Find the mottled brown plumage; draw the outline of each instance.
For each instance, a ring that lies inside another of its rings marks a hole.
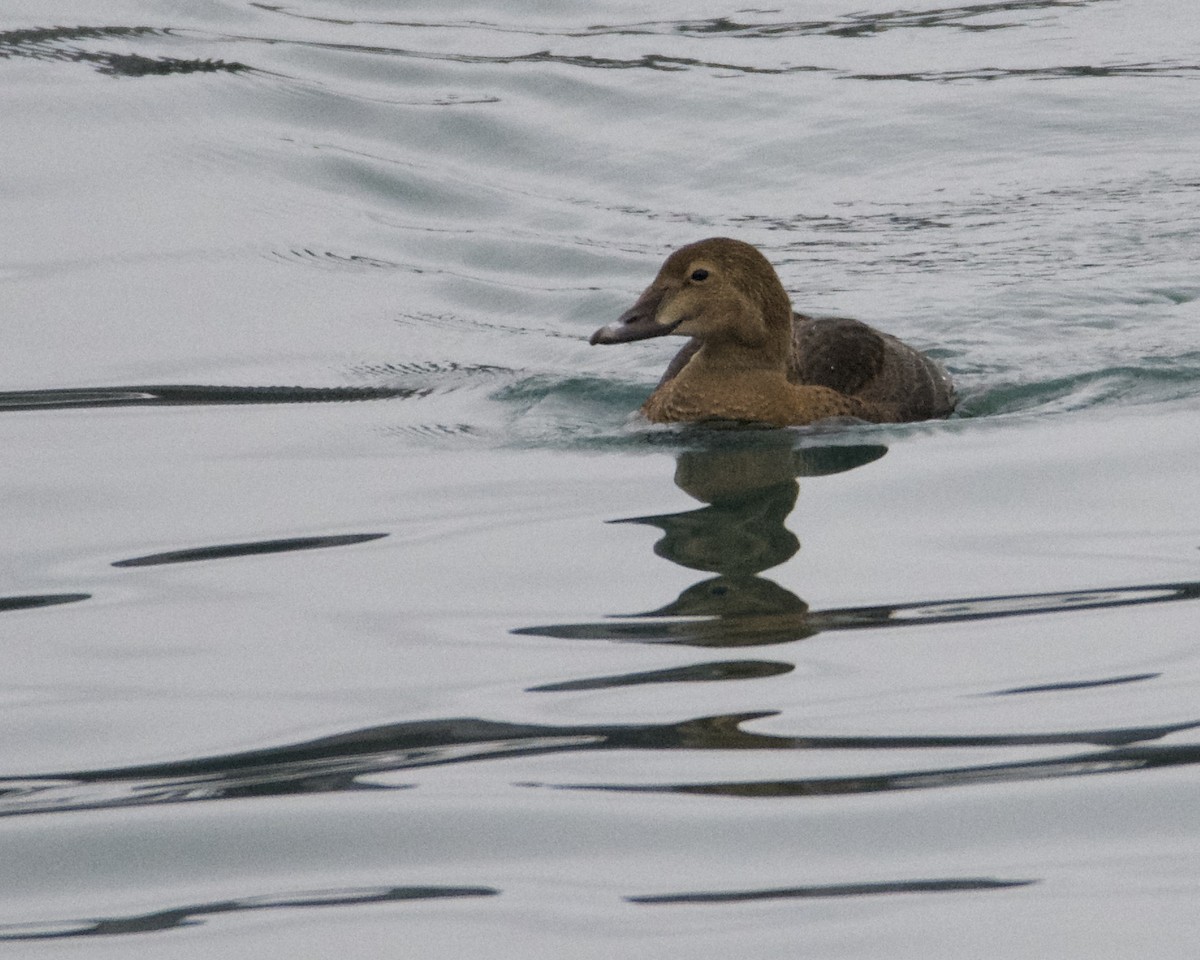
[[[675,356],[642,411],[653,422],[668,422],[719,419],[759,422],[782,426],[807,424],[832,417],[846,416],[874,422],[902,422],[946,416],[955,408],[953,384],[939,364],[898,340],[854,319],[794,314],[788,296],[772,266],[755,247],[734,239],[714,238],[687,245],[669,256],[655,280],[627,313],[594,334],[590,343],[617,343],[670,334],[693,338]]]

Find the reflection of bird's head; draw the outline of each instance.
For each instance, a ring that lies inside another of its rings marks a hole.
[[[807,614],[808,605],[793,593],[767,579],[755,577],[730,577],[720,576],[696,583],[682,592],[675,601],[643,616],[709,616],[726,618]]]

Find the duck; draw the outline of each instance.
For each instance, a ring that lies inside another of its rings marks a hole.
[[[736,421],[781,427],[807,425],[833,418],[849,418],[876,423],[899,423],[947,417],[956,408],[953,380],[937,361],[891,335],[852,318],[809,315],[796,312],[771,262],[752,244],[726,237],[713,237],[689,244],[670,253],[655,278],[628,311],[590,336],[590,344],[610,345],[669,335],[691,338],[674,357],[640,412],[651,422]]]

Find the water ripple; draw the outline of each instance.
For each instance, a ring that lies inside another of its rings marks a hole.
[[[0,412],[76,408],[97,408],[127,406],[147,406],[322,403],[389,399],[418,395],[421,390],[398,387],[338,387],[165,385],[76,388],[0,392]]]
[[[1030,885],[1037,882],[1033,880],[1004,880],[992,878],[943,878],[866,883],[838,884],[752,890],[696,892],[635,896],[627,898],[630,902],[649,905],[714,904],[793,899],[840,898],[895,894],[936,893],[1003,889]]]
[[[82,41],[118,39],[122,40],[167,39],[172,37],[171,31],[146,27],[109,26],[99,27],[78,26],[28,29],[0,32],[0,59],[19,56],[44,61],[60,61],[92,64],[99,73],[122,77],[134,77],[200,73],[238,73],[251,69],[246,64],[218,59],[184,59],[166,56],[150,57],[139,54],[87,50],[78,45]]]
[[[852,39],[903,29],[951,28],[971,32],[1027,27],[1039,20],[1026,16],[1013,20],[978,22],[985,18],[1008,13],[1026,14],[1070,8],[1080,8],[1113,0],[998,0],[994,2],[959,5],[919,11],[905,10],[853,13],[829,19],[800,21],[772,20],[753,22],[728,16],[690,19],[658,20],[594,25],[583,28],[513,25],[483,20],[431,21],[355,19],[357,24],[415,29],[484,31],[542,37],[638,36],[643,35],[769,39],[792,36],[826,36]],[[315,15],[255,2],[256,7],[283,16],[317,22],[347,24],[352,21]],[[739,14],[776,12],[741,10]]]
[[[309,909],[452,898],[494,896],[500,892],[494,888],[474,886],[395,886],[388,887],[349,888],[254,895],[237,899],[187,904],[135,915],[84,918],[80,919],[0,924],[0,939],[9,941],[58,939],[152,933],[199,925],[207,918],[216,915],[276,909]]]
[[[310,741],[241,753],[130,767],[11,777],[0,780],[0,817],[298,794],[411,789],[417,782],[395,782],[391,775],[420,768],[550,754],[604,751],[869,751],[1012,748],[1086,744],[1101,745],[1103,750],[1057,758],[895,773],[768,781],[649,784],[566,784],[526,783],[522,786],[615,791],[714,794],[732,796],[803,796],[951,786],[1143,769],[1200,762],[1200,745],[1148,746],[1144,743],[1200,727],[1200,721],[1153,726],[1018,734],[789,736],[745,731],[741,724],[773,715],[772,710],[750,713],[690,718],[667,724],[615,724],[554,726],[497,722],[468,717],[404,722],[350,731]]]
[[[1200,76],[1200,64],[1175,61],[1161,61],[1092,65],[1085,64],[1041,67],[1007,68],[992,67],[962,70],[879,73],[842,73],[843,79],[874,81],[938,82],[1018,80],[1024,79],[1043,80],[1089,78],[1166,77],[1194,79]]]

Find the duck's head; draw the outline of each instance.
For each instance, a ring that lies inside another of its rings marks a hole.
[[[682,247],[668,257],[652,284],[645,290],[633,306],[612,323],[594,332],[590,344],[613,344],[672,334],[697,338],[705,343],[722,343],[786,354],[793,315],[788,297],[771,263],[753,246],[730,238],[711,238]]]

